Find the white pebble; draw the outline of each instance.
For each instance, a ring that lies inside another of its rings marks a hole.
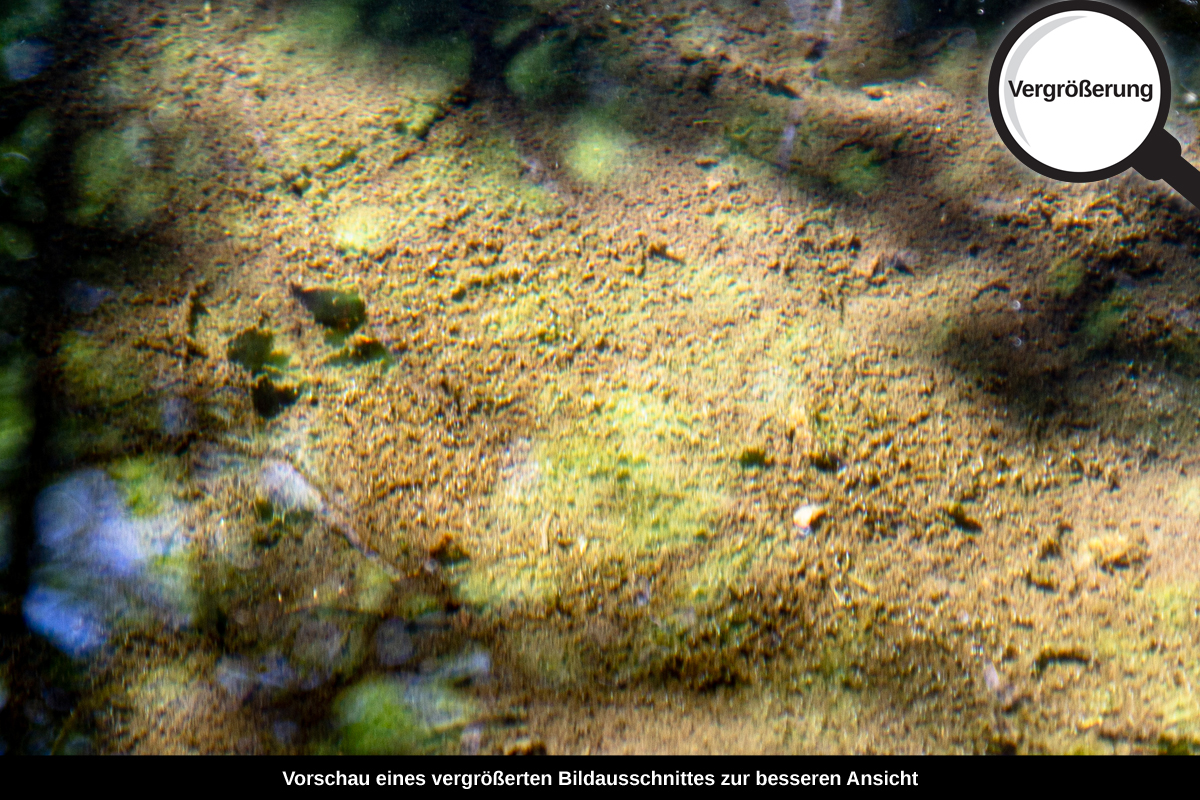
[[[814,525],[824,516],[826,512],[824,506],[809,504],[800,506],[794,513],[793,518],[794,523],[799,527],[804,535],[810,533]]]

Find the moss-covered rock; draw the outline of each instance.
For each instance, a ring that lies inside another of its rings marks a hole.
[[[388,677],[371,677],[342,691],[333,704],[333,721],[336,732],[330,750],[344,754],[367,755],[399,755],[435,752],[458,730],[467,724],[474,712],[474,706],[469,700],[439,679],[403,679]]]
[[[561,32],[549,36],[523,49],[510,61],[505,73],[506,84],[512,92],[526,102],[532,104],[545,104],[566,99],[577,90],[574,66],[574,46],[569,37]]]

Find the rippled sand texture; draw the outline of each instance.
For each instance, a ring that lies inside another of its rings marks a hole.
[[[515,78],[456,28],[416,47],[378,44],[336,5],[117,5],[100,20],[112,37],[52,113],[78,136],[75,218],[94,238],[55,245],[86,283],[112,293],[69,319],[45,364],[63,399],[53,443],[62,476],[46,504],[83,489],[126,504],[90,526],[117,525],[141,572],[104,594],[83,585],[71,601],[105,603],[114,592],[139,614],[94,615],[73,644],[88,651],[93,675],[74,721],[105,751],[458,752],[1119,752],[1200,749],[1200,503],[1196,235],[1194,212],[1137,178],[1081,187],[1050,185],[1021,170],[995,139],[979,84],[988,56],[972,31],[928,31],[906,45],[881,32],[880,15],[847,1],[825,62],[788,7],[829,23],[829,8],[676,3],[560,8]],[[563,31],[580,35],[570,76],[545,75]],[[875,72],[861,75],[848,40],[876,53]]]

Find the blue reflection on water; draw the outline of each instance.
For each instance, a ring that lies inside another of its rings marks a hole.
[[[146,617],[177,626],[190,620],[190,582],[175,556],[181,553],[184,541],[176,516],[170,512],[147,518],[133,518],[126,508],[115,482],[103,471],[93,469],[76,472],[41,492],[35,507],[38,559],[23,611],[29,627],[72,656],[85,656],[104,644],[119,618],[133,623]]]

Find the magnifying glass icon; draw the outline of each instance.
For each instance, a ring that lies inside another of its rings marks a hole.
[[[1183,159],[1181,144],[1163,128],[1170,108],[1171,81],[1164,53],[1147,29],[1127,11],[1095,0],[1068,0],[1043,7],[1023,19],[1004,38],[993,61],[988,88],[992,119],[1003,142],[1024,164],[1042,175],[1065,182],[1083,183],[1108,179],[1132,167],[1149,180],[1164,180],[1194,205],[1200,208],[1200,172]]]

